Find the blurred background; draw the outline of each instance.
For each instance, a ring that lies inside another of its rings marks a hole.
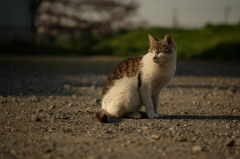
[[[240,0],[203,0],[199,1],[189,0],[113,0],[15,0],[8,0],[6,1],[0,1],[0,52],[1,56],[23,55],[48,55],[53,56],[57,55],[76,56],[95,56],[99,55],[118,56],[132,56],[145,54],[149,46],[147,35],[149,33],[159,38],[163,38],[164,34],[171,34],[176,41],[178,46],[178,59],[185,60],[229,60],[240,61]]]

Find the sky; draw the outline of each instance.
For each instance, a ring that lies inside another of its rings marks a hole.
[[[135,20],[145,20],[152,26],[159,26],[172,27],[174,22],[181,27],[202,27],[208,23],[217,24],[227,22],[231,24],[240,22],[240,0],[135,0],[139,3],[139,7],[137,15],[135,15]],[[228,15],[227,17],[225,16],[226,12]]]

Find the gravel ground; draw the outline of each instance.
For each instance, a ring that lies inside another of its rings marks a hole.
[[[44,158],[57,159],[61,158],[66,159],[108,159],[112,158],[117,159],[149,158],[184,159],[189,158],[234,159],[240,159],[240,63],[182,62],[178,62],[176,76],[162,93],[160,111],[165,117],[158,119],[119,119],[112,123],[104,124],[97,122],[94,117],[95,113],[100,107],[100,100],[102,87],[107,75],[120,59],[102,58],[97,58],[29,57],[0,57],[0,159],[24,159],[28,158],[33,159]]]

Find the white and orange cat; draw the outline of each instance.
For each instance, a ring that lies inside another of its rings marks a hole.
[[[103,89],[102,104],[102,109],[97,112],[96,116],[99,121],[103,123],[109,122],[110,117],[120,117],[124,116],[132,118],[141,118],[141,114],[139,112],[142,106],[145,106],[146,113],[149,118],[158,118],[162,115],[158,112],[159,100],[160,92],[167,84],[173,76],[175,72],[176,68],[176,45],[173,39],[170,35],[166,35],[163,39],[158,39],[148,34],[149,39],[150,43],[150,47],[148,53],[143,56],[136,57],[127,59],[121,62],[111,73],[108,77]]]

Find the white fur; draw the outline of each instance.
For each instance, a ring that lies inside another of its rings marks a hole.
[[[174,53],[169,54],[159,53],[160,54],[152,53],[148,53],[142,57],[142,66],[140,70],[142,75],[142,85],[139,91],[138,88],[138,75],[131,77],[125,77],[116,81],[110,89],[104,96],[102,100],[102,108],[111,116],[120,117],[127,113],[135,112],[139,111],[142,105],[144,105],[148,118],[157,118],[161,116],[158,113],[159,97],[161,89],[167,84],[175,73],[176,65],[176,51],[172,52]],[[153,60],[154,56],[157,56],[157,59]]]
[[[158,109],[160,92],[166,85],[174,75],[176,68],[176,55],[175,50],[173,53],[169,54],[162,53],[156,54],[155,52],[146,54],[143,58],[142,77],[142,86],[140,89],[140,95],[142,103],[145,106],[146,112],[149,118],[157,118],[161,116],[158,112]],[[156,56],[157,56],[157,60],[152,59]]]
[[[132,112],[136,112],[140,109],[141,105],[140,98],[139,100],[138,84],[138,80],[136,76],[130,78],[126,77],[123,77],[125,78],[116,81],[115,83],[103,98],[102,101],[102,109],[104,109],[108,114],[112,116],[119,117],[127,113]]]

